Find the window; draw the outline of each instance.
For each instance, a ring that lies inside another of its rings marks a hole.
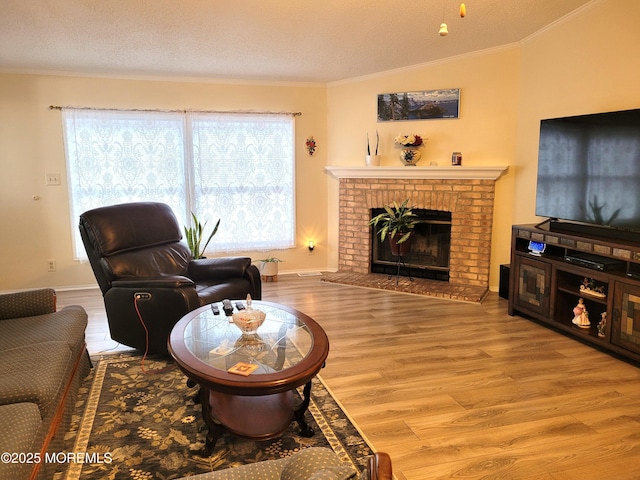
[[[294,156],[293,151],[294,126],[293,117],[287,114],[257,114],[154,112],[63,109],[64,132],[75,250],[78,258],[86,258],[77,227],[77,220],[84,211],[101,206],[136,201],[161,201],[171,206],[181,225],[187,224],[192,211],[211,228],[220,217],[220,228],[208,248],[216,252],[233,252],[291,248],[295,242]]]

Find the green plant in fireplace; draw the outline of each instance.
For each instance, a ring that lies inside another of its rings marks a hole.
[[[388,236],[392,239],[399,235],[401,236],[397,243],[400,244],[406,242],[412,234],[417,222],[416,218],[417,216],[413,211],[413,207],[409,205],[409,199],[405,199],[400,205],[394,201],[392,205],[384,205],[385,211],[377,215],[370,220],[369,224],[380,229],[376,232],[380,235],[381,242]]]

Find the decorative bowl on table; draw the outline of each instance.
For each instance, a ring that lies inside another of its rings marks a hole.
[[[259,310],[249,308],[247,309],[238,311],[232,315],[233,322],[244,334],[252,334],[256,332],[258,328],[262,325],[266,317],[266,313]]]
[[[266,350],[268,347],[264,340],[256,333],[243,333],[236,341],[234,345],[235,349],[243,350],[244,352],[249,354],[250,356],[255,357]]]

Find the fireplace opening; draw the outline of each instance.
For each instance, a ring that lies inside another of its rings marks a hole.
[[[443,281],[449,282],[451,231],[451,212],[423,209],[413,209],[418,221],[411,239],[411,245],[409,253],[401,258],[392,254],[388,239],[384,243],[380,241],[380,237],[375,229],[371,228],[371,239],[372,243],[370,269],[371,273],[406,276]],[[371,219],[385,210],[380,208],[371,210]]]

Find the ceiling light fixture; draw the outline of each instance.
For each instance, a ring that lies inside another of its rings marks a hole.
[[[438,32],[440,36],[447,36],[448,34],[448,27],[444,20],[445,16],[444,0],[443,1],[443,18]],[[466,5],[463,3],[460,4],[459,13],[460,17],[463,18],[466,16]]]
[[[442,0],[442,13],[443,11],[442,18],[442,22],[440,26],[439,32],[438,32],[440,36],[444,36],[448,35],[448,28],[446,23],[445,22],[445,0]]]

